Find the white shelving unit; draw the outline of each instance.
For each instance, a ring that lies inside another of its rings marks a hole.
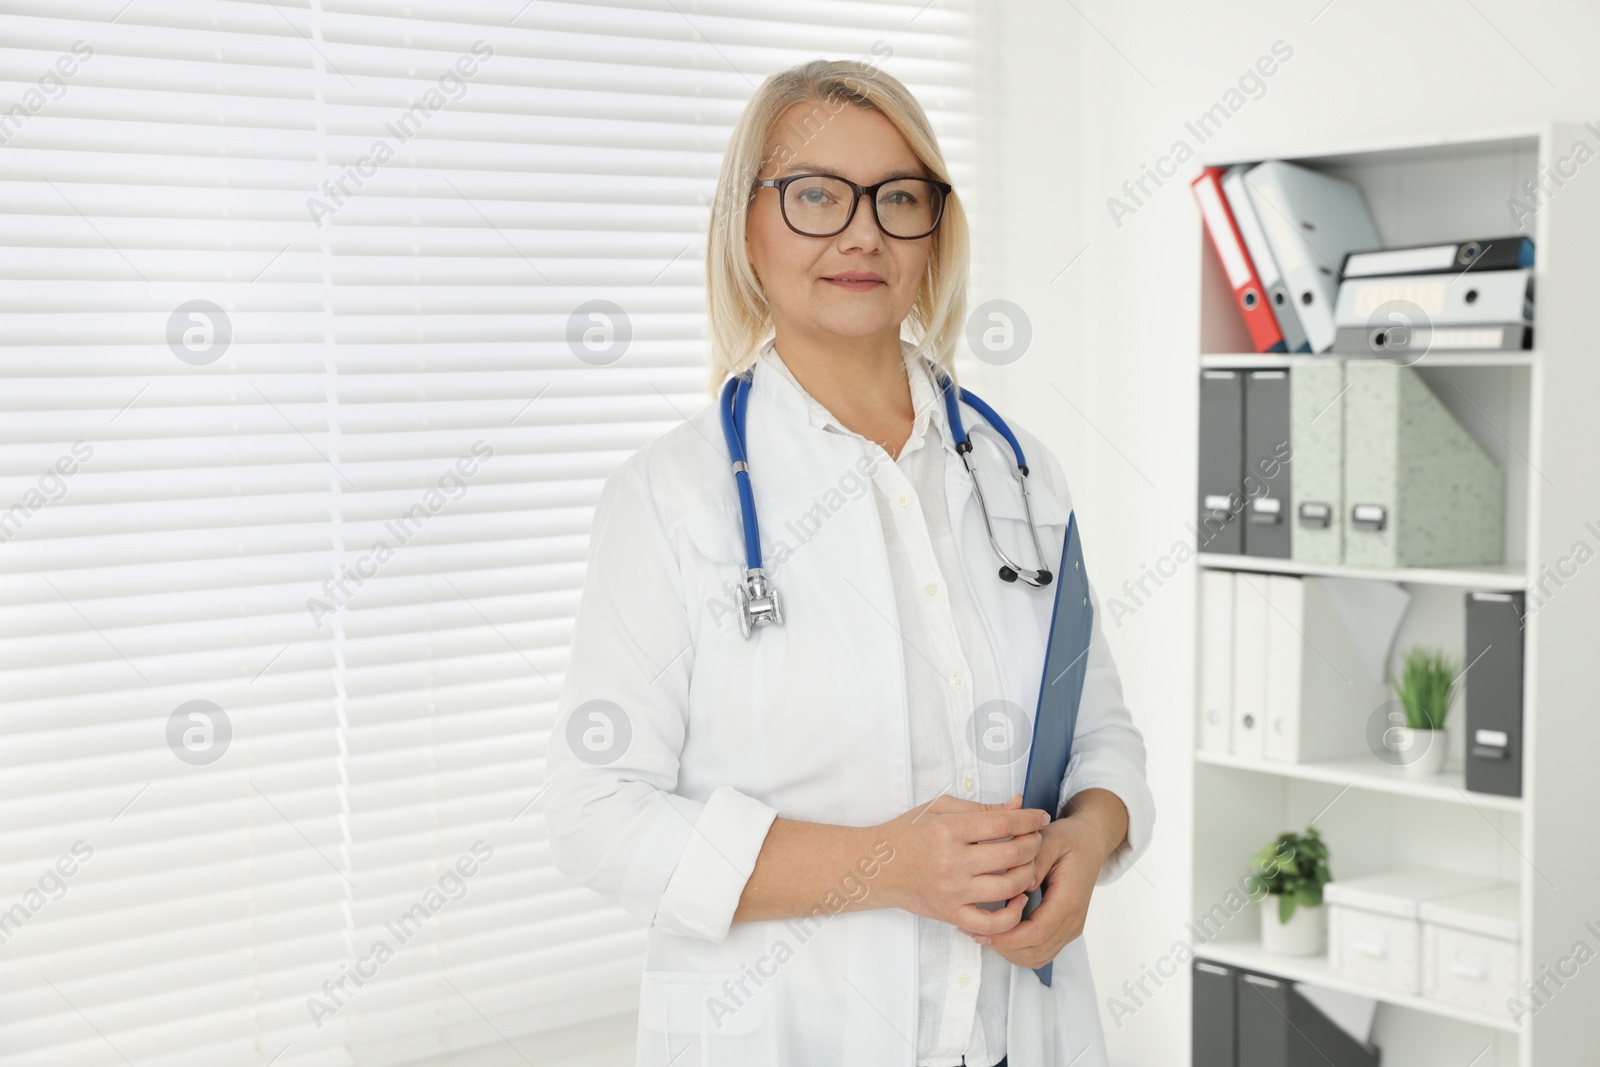
[[[1292,560],[1212,553],[1200,553],[1198,559],[1201,566],[1219,569],[1305,576],[1337,576],[1415,584],[1503,591],[1523,590],[1527,582],[1525,564],[1508,564],[1493,568],[1453,569],[1439,568],[1412,568],[1388,569],[1314,563]]]
[[[1415,368],[1505,472],[1505,562],[1496,567],[1382,570],[1201,552],[1199,567],[1281,574],[1337,576],[1402,583],[1413,597],[1391,663],[1416,643],[1463,652],[1463,595],[1467,590],[1526,591],[1523,797],[1513,798],[1467,792],[1460,758],[1465,716],[1459,702],[1450,719],[1453,751],[1443,774],[1424,781],[1367,756],[1310,763],[1284,763],[1195,750],[1191,906],[1197,923],[1240,883],[1252,853],[1280,832],[1316,823],[1329,845],[1336,880],[1407,867],[1431,867],[1493,876],[1521,886],[1521,977],[1543,985],[1535,1011],[1516,1020],[1509,1009],[1482,1015],[1418,996],[1396,995],[1331,975],[1326,960],[1271,956],[1260,949],[1257,907],[1246,907],[1194,945],[1198,956],[1378,999],[1375,1038],[1386,1064],[1418,1067],[1555,1067],[1600,1060],[1600,961],[1571,976],[1556,969],[1580,940],[1599,952],[1600,904],[1600,766],[1600,409],[1600,169],[1579,169],[1571,149],[1595,138],[1578,124],[1551,124],[1475,135],[1297,153],[1262,151],[1247,159],[1208,159],[1208,166],[1282,158],[1354,181],[1362,189],[1386,246],[1519,233],[1510,199],[1531,203],[1525,181],[1545,186],[1522,230],[1536,241],[1535,350],[1503,353],[1429,352]],[[1199,368],[1290,367],[1341,356],[1253,355],[1229,289],[1197,222],[1200,279]],[[1597,561],[1574,562],[1580,541]]]
[[[1242,353],[1238,354],[1206,354],[1201,356],[1201,368],[1206,369],[1240,369],[1287,368],[1339,359],[1366,358],[1328,353],[1319,355]],[[1427,367],[1451,366],[1457,367],[1532,366],[1537,356],[1532,350],[1526,351],[1488,353],[1464,351],[1443,351],[1430,353],[1427,358]]]
[[[1447,803],[1461,803],[1483,810],[1520,812],[1523,806],[1522,798],[1465,791],[1464,770],[1459,763],[1447,764],[1443,773],[1424,780],[1409,776],[1403,769],[1364,756],[1299,763],[1284,763],[1201,750],[1194,755],[1198,762],[1256,773],[1351,787],[1374,792],[1415,797]]]

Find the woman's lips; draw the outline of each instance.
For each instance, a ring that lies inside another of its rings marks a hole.
[[[886,284],[882,281],[870,279],[854,279],[824,278],[823,281],[853,291],[865,291]]]

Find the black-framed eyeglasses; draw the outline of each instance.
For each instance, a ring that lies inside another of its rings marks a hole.
[[[894,178],[866,187],[834,174],[812,173],[756,181],[754,189],[769,187],[779,190],[782,216],[791,230],[805,237],[830,237],[842,232],[850,225],[861,197],[870,197],[876,223],[885,236],[907,240],[921,239],[935,232],[942,218],[945,202],[953,186],[935,179],[910,177]]]

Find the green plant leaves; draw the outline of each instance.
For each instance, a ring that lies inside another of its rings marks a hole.
[[[1420,730],[1442,730],[1456,694],[1461,668],[1460,662],[1442,651],[1418,646],[1411,649],[1405,659],[1401,685],[1391,684],[1403,708],[1408,728]]]
[[[1316,827],[1308,827],[1303,834],[1285,832],[1251,856],[1251,881],[1259,885],[1262,895],[1277,894],[1279,922],[1288,923],[1297,906],[1315,907],[1323,902],[1322,887],[1333,879],[1328,864],[1329,852]]]

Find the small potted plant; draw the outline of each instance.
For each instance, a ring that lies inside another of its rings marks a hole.
[[[1323,888],[1331,879],[1328,863],[1328,851],[1316,827],[1308,827],[1303,834],[1288,832],[1279,835],[1274,842],[1260,849],[1252,858],[1251,869],[1264,894],[1260,899],[1262,948],[1268,952],[1293,956],[1313,956],[1322,954],[1325,949],[1325,911],[1323,905]]]
[[[1398,756],[1408,774],[1421,777],[1440,774],[1449,743],[1445,722],[1456,694],[1461,664],[1438,649],[1412,648],[1406,656],[1401,684],[1390,681],[1403,710],[1405,727],[1395,726],[1386,732],[1385,745]]]

